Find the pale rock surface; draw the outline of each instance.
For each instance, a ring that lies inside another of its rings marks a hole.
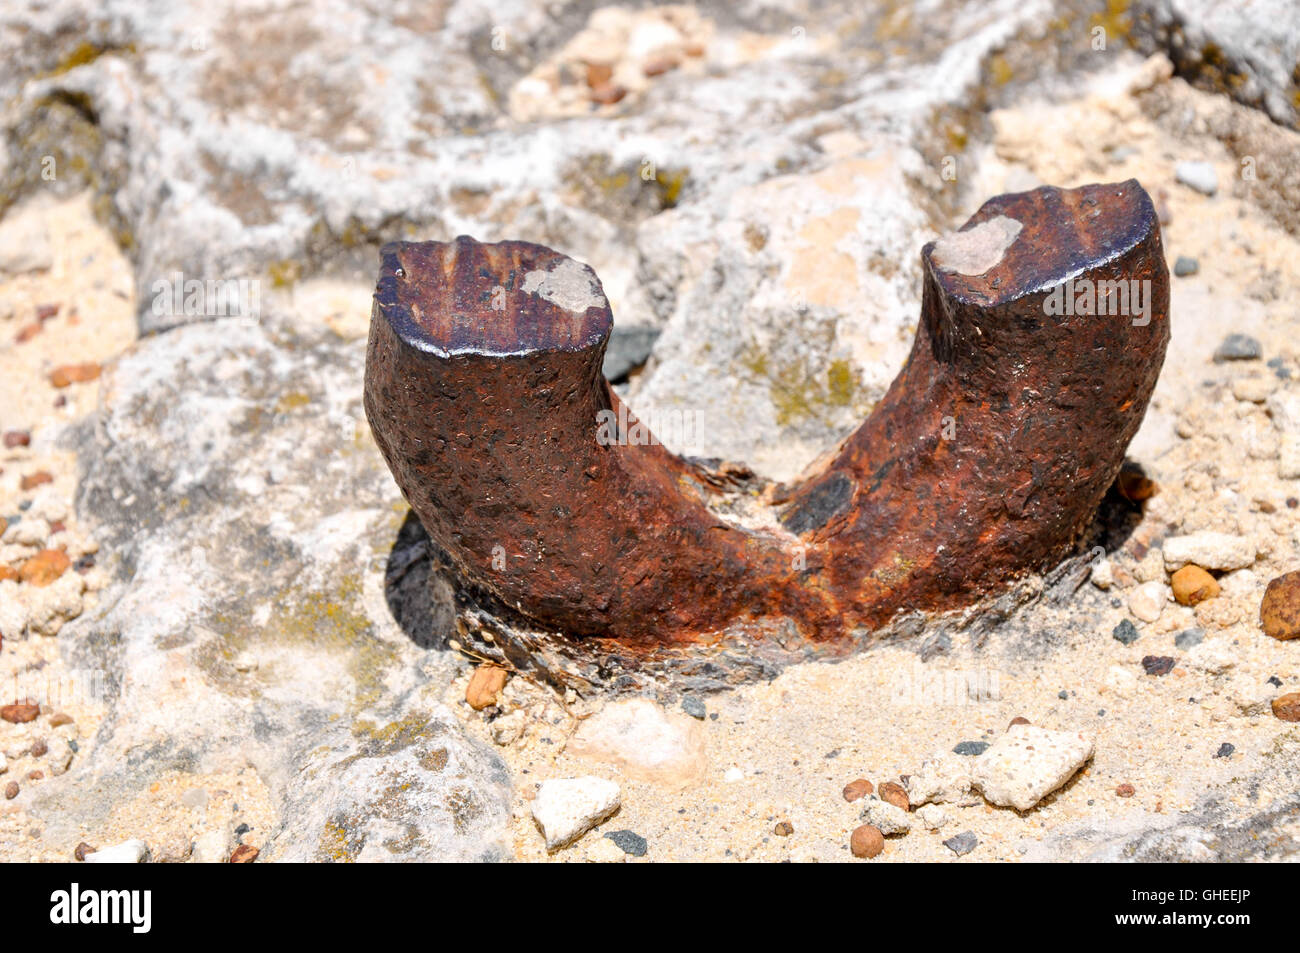
[[[877,795],[871,794],[864,799],[860,816],[863,822],[875,826],[886,836],[906,833],[912,829],[912,821],[909,813],[893,804],[879,799]]]
[[[85,855],[84,862],[95,864],[130,863],[142,863],[147,855],[147,846],[144,840],[138,839],[132,839]]]
[[[1094,743],[1080,733],[1049,730],[1031,725],[1013,725],[982,754],[976,758],[973,773],[974,783],[990,803],[1023,811],[1030,809],[1046,796],[1066,783],[1093,755]]]
[[[553,779],[542,782],[531,805],[532,816],[543,835],[548,850],[555,850],[566,846],[609,817],[619,808],[621,800],[620,789],[616,782],[593,776]]]
[[[1233,570],[1248,567],[1256,560],[1256,547],[1254,542],[1244,536],[1209,530],[1203,530],[1191,534],[1167,538],[1163,546],[1165,564],[1168,571],[1173,572],[1190,563],[1208,570]]]
[[[926,804],[918,808],[915,812],[927,830],[939,830],[948,823],[949,819],[947,812],[937,804]]]
[[[1130,613],[1140,621],[1151,623],[1159,619],[1170,599],[1171,591],[1168,585],[1160,581],[1151,581],[1137,585],[1129,595],[1128,606]]]
[[[569,743],[568,750],[579,757],[616,766],[631,778],[660,783],[677,788],[688,786],[703,777],[708,767],[703,727],[698,721],[676,711],[668,711],[646,698],[633,698],[609,703],[584,721]]]
[[[954,803],[963,800],[970,792],[972,784],[971,758],[946,752],[939,752],[927,759],[904,781],[903,786],[913,807],[929,803]]]

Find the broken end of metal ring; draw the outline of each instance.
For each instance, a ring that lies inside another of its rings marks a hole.
[[[715,641],[722,633],[759,632],[774,619],[812,647],[843,648],[904,612],[944,610],[970,604],[1029,572],[1047,570],[1071,551],[1117,472],[1152,394],[1169,338],[1168,281],[1157,218],[1147,193],[1134,181],[1067,189],[1049,187],[991,198],[959,231],[924,246],[921,319],[908,361],[869,418],[814,471],[788,487],[745,481],[745,496],[767,501],[744,521],[734,519],[735,473],[718,473],[678,457],[647,435],[600,374],[613,316],[593,270],[543,246],[520,242],[395,243],[384,247],[366,361],[365,405],[376,440],[411,507],[461,578],[539,626],[632,652]]]

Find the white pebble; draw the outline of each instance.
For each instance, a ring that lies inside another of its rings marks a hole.
[[[1054,731],[1031,725],[1013,725],[976,759],[972,774],[976,785],[991,804],[1027,810],[1068,781],[1093,755],[1094,743],[1080,733]]]
[[[926,804],[917,809],[916,814],[926,828],[930,830],[937,830],[942,828],[949,820],[947,813],[943,808],[936,804]]]
[[[1231,570],[1249,567],[1254,563],[1256,556],[1256,545],[1246,537],[1215,531],[1201,531],[1190,534],[1166,539],[1163,546],[1166,569],[1173,572],[1190,563],[1208,570]]]
[[[86,863],[142,863],[147,853],[147,847],[145,841],[138,839],[131,839],[119,844],[91,853],[86,854],[84,859]]]
[[[969,793],[971,788],[971,758],[943,751],[922,762],[919,768],[904,781],[904,787],[911,805],[915,806],[930,803],[950,803],[962,801]]]
[[[1190,160],[1177,163],[1175,171],[1176,178],[1179,182],[1207,196],[1212,196],[1217,192],[1218,184],[1217,174],[1214,168],[1209,162],[1197,160]]]
[[[621,804],[620,788],[615,782],[592,776],[575,778],[555,779],[542,782],[531,807],[533,818],[544,836],[547,849],[554,850],[569,844],[614,813]]]
[[[1162,613],[1170,597],[1171,591],[1168,585],[1160,581],[1151,581],[1137,586],[1129,595],[1128,606],[1130,613],[1141,621],[1149,623],[1157,621]]]
[[[860,816],[862,820],[878,828],[883,835],[903,834],[911,830],[912,822],[909,813],[891,803],[883,801],[873,794],[865,798]]]
[[[1103,558],[1095,563],[1092,568],[1090,578],[1093,585],[1102,590],[1107,590],[1114,584],[1113,567],[1109,559]]]

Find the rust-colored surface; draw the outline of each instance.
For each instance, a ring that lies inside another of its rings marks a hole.
[[[920,326],[909,360],[874,413],[819,470],[794,485],[761,487],[770,507],[770,527],[747,530],[715,511],[745,474],[706,471],[652,442],[599,372],[612,321],[595,273],[552,250],[526,243],[396,243],[384,247],[370,334],[364,402],[377,442],[413,510],[463,581],[486,591],[542,628],[615,642],[633,652],[704,641],[775,620],[809,644],[844,644],[904,611],[946,609],[970,603],[1026,573],[1048,569],[1070,552],[1116,473],[1145,412],[1169,340],[1168,279],[1156,216],[1147,193],[1133,181],[1068,190],[1048,188],[989,200],[952,241],[922,249],[925,280]],[[1069,278],[1073,301],[1094,281],[1144,282],[1124,314],[1050,313],[1049,295]]]

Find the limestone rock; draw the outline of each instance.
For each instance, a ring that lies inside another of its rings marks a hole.
[[[1055,731],[1029,725],[1013,725],[982,755],[975,759],[973,781],[989,802],[999,806],[1010,806],[1022,811],[1030,809],[1046,796],[1066,783],[1093,755],[1094,743],[1080,733]]]
[[[912,829],[912,821],[909,813],[895,805],[881,800],[875,795],[869,795],[863,801],[860,817],[865,823],[875,827],[883,834],[887,836],[906,833]]]
[[[942,752],[923,762],[917,770],[905,779],[903,783],[910,803],[913,807],[929,803],[953,803],[961,801],[969,794],[972,785],[971,766],[973,760],[969,757]]]
[[[662,783],[676,788],[684,787],[703,777],[707,770],[708,762],[704,744],[704,730],[699,722],[679,712],[668,711],[644,697],[612,702],[584,721],[567,746],[569,753],[595,761],[618,766],[628,777]]]
[[[85,855],[84,862],[95,864],[128,863],[140,863],[144,861],[148,851],[146,843],[139,839],[132,839]]]
[[[1248,567],[1254,563],[1256,556],[1255,544],[1247,537],[1215,531],[1200,531],[1190,534],[1166,539],[1163,548],[1166,570],[1173,572],[1188,564],[1194,564],[1208,570],[1233,570]]]
[[[620,807],[620,788],[615,782],[592,776],[574,778],[552,779],[541,784],[532,803],[532,815],[543,835],[548,850],[556,850],[571,843],[587,831],[612,815]]]

